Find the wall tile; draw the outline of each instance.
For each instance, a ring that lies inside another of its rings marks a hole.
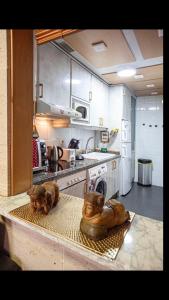
[[[149,96],[145,97],[138,97],[136,103],[136,152],[135,156],[136,160],[135,169],[135,181],[137,181],[138,175],[138,169],[137,158],[143,158],[152,159],[153,163],[152,181],[152,185],[163,186],[163,126],[162,128],[163,120],[163,106],[162,102],[163,96]],[[141,107],[146,109],[144,110],[140,110]],[[141,125],[145,122],[145,126]],[[159,127],[155,127],[156,123]],[[150,124],[153,127],[149,127]],[[151,108],[155,108],[154,110]]]

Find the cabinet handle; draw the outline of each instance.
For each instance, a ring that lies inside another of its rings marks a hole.
[[[43,84],[39,84],[39,98],[43,98]]]
[[[91,103],[92,99],[92,91],[89,91],[89,100]]]
[[[112,168],[113,170],[116,169],[116,161],[114,159],[112,162]]]

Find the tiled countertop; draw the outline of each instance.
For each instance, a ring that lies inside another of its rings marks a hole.
[[[123,244],[115,260],[113,261],[109,261],[84,249],[81,247],[76,245],[72,242],[66,241],[61,238],[57,238],[51,235],[50,232],[42,228],[38,228],[32,224],[11,216],[8,212],[13,209],[29,202],[29,198],[25,193],[12,197],[0,197],[0,215],[2,215],[13,223],[13,228],[17,225],[27,229],[29,235],[31,238],[31,232],[38,234],[44,239],[46,239],[46,243],[51,243],[51,247],[54,247],[58,249],[64,249],[62,255],[67,251],[71,252],[75,260],[80,260],[86,270],[92,269],[94,270],[98,269],[103,270],[163,270],[163,222],[141,216],[136,214],[129,230],[125,237]],[[83,199],[77,199],[78,202]]]
[[[115,153],[113,157],[101,160],[90,159],[86,159],[77,161],[76,159],[75,163],[74,163],[71,168],[55,172],[44,172],[34,173],[33,176],[33,184],[37,184],[42,183],[48,180],[58,179],[75,173],[79,171],[80,171],[94,167],[98,165],[109,161],[120,157],[120,155]]]

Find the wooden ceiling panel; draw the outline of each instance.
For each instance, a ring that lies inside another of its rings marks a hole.
[[[136,92],[135,90],[135,95],[138,96],[154,96],[150,93],[155,90],[149,91],[151,90],[137,90]],[[163,95],[163,89],[159,89],[157,90],[158,94],[156,95]]]
[[[160,90],[163,86],[163,80],[162,78],[160,79],[147,80],[136,82],[128,82],[127,84],[130,89],[135,90],[142,90],[149,89],[149,90],[153,88],[149,88],[145,85],[154,84],[153,90],[154,89],[159,89],[160,87]]]
[[[80,31],[76,29],[44,29],[36,29],[38,30],[34,30],[36,41],[37,39],[37,44],[39,44],[39,45],[50,41],[55,40],[59,38],[61,38],[66,35],[72,34],[74,32]]]
[[[135,79],[134,77],[122,78],[117,75],[117,73],[102,74],[102,78],[110,84],[119,84],[131,82],[140,82],[142,81],[158,79],[163,78],[163,64],[161,64],[159,65],[146,67],[137,69],[136,71],[136,75],[138,75],[142,74],[144,77],[141,79]]]
[[[144,58],[145,59],[163,56],[163,37],[159,37],[158,35],[158,31],[157,29],[155,30],[134,30],[135,35]]]
[[[102,75],[103,79],[107,81],[110,84],[126,84],[135,94],[136,95],[150,95],[152,91],[158,91],[158,95],[160,90],[160,93],[162,93],[163,85],[163,64],[155,66],[147,67],[137,69],[136,75],[142,74],[144,77],[141,79],[136,79],[133,77],[126,78],[122,78],[118,77],[117,73],[105,74]],[[148,84],[152,84],[156,85],[152,88],[147,88],[146,85]]]
[[[121,31],[122,30],[82,30],[84,31],[74,33],[68,36],[65,36],[64,39],[74,50],[78,52],[90,62],[94,67],[99,68],[107,67],[119,64],[128,63],[135,61],[135,58],[132,53]],[[103,41],[107,45],[107,49],[102,52],[96,52],[92,46],[92,43],[95,43]]]

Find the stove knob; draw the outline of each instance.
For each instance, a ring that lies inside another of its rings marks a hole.
[[[70,184],[70,182],[67,182],[67,186],[71,185]]]
[[[74,184],[74,179],[72,179],[71,182],[71,184]]]
[[[74,181],[77,182],[78,182],[78,178],[75,178]]]

